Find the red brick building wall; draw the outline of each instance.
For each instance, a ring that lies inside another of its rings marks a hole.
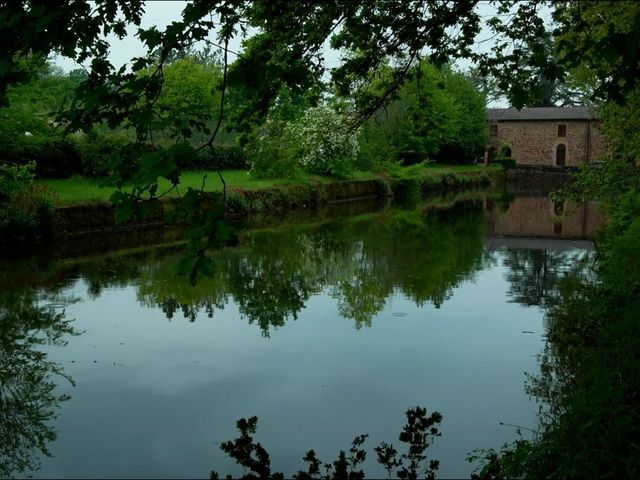
[[[565,166],[576,166],[580,164],[593,162],[606,153],[606,145],[597,120],[504,120],[489,123],[489,144],[485,153],[485,163],[489,163],[489,149],[493,147],[497,154],[504,144],[511,149],[511,157],[515,159],[517,164],[543,166],[558,166],[558,145],[564,145],[565,153]]]

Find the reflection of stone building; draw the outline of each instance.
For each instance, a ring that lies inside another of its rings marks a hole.
[[[599,127],[599,120],[590,110],[584,107],[563,108],[555,107],[542,107],[540,108],[524,108],[519,111],[512,108],[487,110],[487,117],[489,124],[489,142],[485,154],[485,163],[490,163],[501,150],[516,160],[518,165],[550,166],[574,166],[595,161],[605,153],[605,142]]]
[[[554,203],[549,197],[517,197],[510,204],[508,210],[503,211],[491,202],[491,200],[487,200],[485,208],[488,234],[505,236],[577,239],[593,239],[604,222],[604,217],[601,211],[595,203],[591,202],[578,206],[571,203],[562,204]]]

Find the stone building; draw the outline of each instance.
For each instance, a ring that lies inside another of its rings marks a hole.
[[[523,165],[547,167],[569,167],[598,160],[606,151],[604,138],[599,128],[599,119],[586,107],[538,107],[519,110],[511,108],[486,110],[489,128],[489,142],[485,152],[484,163],[490,163],[501,152],[515,159],[517,165]]]

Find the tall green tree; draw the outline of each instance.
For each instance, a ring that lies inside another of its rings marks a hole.
[[[218,113],[217,108],[220,103],[220,85],[222,78],[222,70],[219,64],[210,62],[202,63],[195,55],[188,55],[177,59],[163,68],[164,86],[155,104],[157,115],[166,120],[167,128],[166,132],[176,140],[183,140],[191,139],[194,133],[194,125],[202,125],[203,134],[217,118]],[[205,139],[201,136],[198,140],[202,143]]]
[[[386,155],[388,160],[395,160],[404,152],[414,151],[434,159],[440,159],[449,162],[470,162],[482,152],[486,143],[485,108],[485,99],[482,93],[478,92],[469,78],[460,73],[454,71],[448,66],[438,67],[426,61],[416,66],[412,72],[412,77],[398,93],[398,98],[385,108],[378,110],[364,126],[361,141],[363,145],[363,156],[382,161]]]
[[[557,50],[559,40],[553,37],[551,31],[546,31],[543,35],[544,39],[542,43],[543,53],[536,52],[526,44],[521,50],[520,57],[520,64],[530,64],[529,75],[532,82],[526,98],[523,102],[523,106],[532,107],[565,107],[593,105],[593,82],[583,66],[577,66],[564,71],[560,71],[561,75],[550,77],[545,65],[546,61],[553,63],[558,61],[560,55]],[[502,88],[509,88],[502,74],[489,73],[483,76],[477,67],[472,67],[469,71],[469,75],[477,89],[485,94],[489,102],[503,100],[508,92]],[[536,56],[549,59],[542,63],[537,60]]]
[[[64,74],[62,70],[43,58],[27,58],[24,63],[28,63],[31,70],[30,82],[8,87],[6,94],[7,105],[0,108],[0,138],[5,142],[17,136],[30,135],[50,136],[55,134],[53,122],[55,114],[62,106],[65,100],[71,98],[75,87],[80,82],[77,77]]]

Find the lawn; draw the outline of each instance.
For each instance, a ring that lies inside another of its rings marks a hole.
[[[56,205],[62,205],[90,202],[101,202],[108,201],[114,190],[112,186],[106,186],[99,180],[75,176],[67,179],[56,179],[40,180],[39,183],[48,187],[54,194]],[[284,179],[257,179],[249,175],[247,171],[239,170],[227,170],[222,173],[228,189],[239,188],[247,190],[263,189],[278,185],[303,184],[311,182],[325,182],[336,181],[333,178],[302,174],[295,177]],[[182,173],[179,190],[182,194],[189,187],[200,189],[204,183],[204,191],[222,191],[222,184],[216,171],[190,171]],[[485,166],[461,165],[439,165],[431,164],[423,170],[431,174],[449,172],[478,172],[487,170]],[[350,179],[358,180],[375,178],[376,174],[369,172],[356,172]],[[162,193],[170,189],[170,183],[164,179],[160,179],[158,192]],[[400,167],[398,174],[405,168],[412,169],[412,173],[416,173],[415,167]],[[167,196],[178,196],[176,190],[170,192]]]
[[[99,180],[75,176],[67,179],[56,179],[40,180],[39,183],[45,185],[54,193],[56,203],[60,205],[87,202],[95,202],[108,201],[115,188],[104,184]],[[307,182],[312,178],[293,178],[285,180],[261,179],[256,179],[248,175],[248,172],[239,170],[227,170],[222,173],[228,188],[259,189],[267,188],[276,185]],[[188,187],[199,189],[204,185],[204,191],[222,191],[222,184],[216,171],[189,171],[182,174],[178,191],[172,191],[166,196],[178,196],[179,192],[184,193]],[[160,179],[158,190],[159,194],[169,190],[171,185],[166,179]]]

